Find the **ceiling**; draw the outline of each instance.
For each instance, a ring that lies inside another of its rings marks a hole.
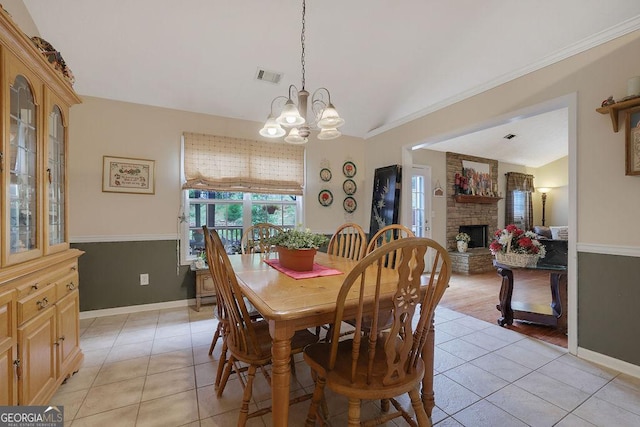
[[[401,2],[378,0],[308,0],[306,20],[306,90],[328,87],[333,103],[347,123],[340,129],[347,135],[367,138],[594,46],[640,28],[640,0],[547,0],[525,1],[499,0],[405,0]],[[75,90],[84,95],[261,122],[267,118],[272,98],[287,94],[289,84],[301,85],[301,0],[181,0],[23,0],[42,36],[59,50],[76,77]],[[545,140],[534,132],[556,133],[544,119],[531,126],[498,130],[485,135],[495,147],[501,132],[519,135],[509,143],[527,142],[540,149]],[[258,67],[284,74],[278,85],[255,80]]]

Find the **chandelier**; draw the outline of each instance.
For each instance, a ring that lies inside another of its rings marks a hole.
[[[332,103],[329,91],[323,87],[316,90],[310,98],[310,111],[307,112],[309,97],[310,93],[305,89],[305,23],[306,1],[303,0],[302,5],[301,59],[302,79],[301,90],[297,89],[294,85],[290,85],[288,96],[278,96],[272,100],[270,113],[264,126],[259,132],[263,137],[278,138],[287,134],[284,139],[287,143],[296,144],[303,144],[307,142],[311,130],[320,129],[317,139],[328,140],[337,138],[342,135],[338,128],[344,124],[344,120],[340,117]],[[281,100],[286,100],[278,116],[274,116],[274,106]]]

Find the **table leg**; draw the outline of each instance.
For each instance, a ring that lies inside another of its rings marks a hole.
[[[428,335],[424,346],[423,347],[422,354],[423,362],[425,366],[425,372],[422,383],[422,394],[421,396],[424,407],[428,417],[431,418],[432,412],[435,405],[435,401],[433,387],[434,365],[435,336],[434,338],[435,331],[433,319],[432,319]]]
[[[269,325],[272,338],[272,374],[271,378],[272,398],[272,416],[273,426],[279,426],[286,427],[288,423],[289,400],[290,388],[290,371],[291,339],[295,332],[278,323],[270,321]]]
[[[500,311],[502,315],[497,321],[500,326],[509,325],[513,325],[513,311],[511,305],[513,290],[513,272],[509,269],[499,267],[497,270],[498,274],[503,277],[499,297],[501,302],[495,307]]]
[[[565,332],[567,331],[567,275],[564,273],[550,273],[550,283],[552,298],[551,308],[553,309],[554,314],[557,319],[557,326],[560,331]]]

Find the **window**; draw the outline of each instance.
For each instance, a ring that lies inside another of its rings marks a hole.
[[[204,244],[203,225],[216,229],[225,245],[227,252],[231,254],[240,252],[240,242],[243,232],[248,226],[262,222],[266,222],[278,225],[284,228],[293,228],[298,222],[298,207],[301,197],[290,195],[254,194],[248,193],[193,190],[185,190],[186,203],[188,215],[185,219],[183,246],[186,250],[184,254],[186,262],[204,253]]]
[[[513,224],[517,226],[522,229],[528,229],[525,219],[527,216],[527,207],[528,205],[527,200],[529,196],[530,192],[520,191],[513,191]]]
[[[181,250],[181,262],[186,263],[201,255],[204,249],[203,225],[217,229],[229,253],[238,253],[243,232],[248,226],[261,222],[267,222],[291,229],[302,221],[302,198],[304,182],[304,148],[299,146],[185,132],[183,136],[182,161],[183,214],[180,218]]]

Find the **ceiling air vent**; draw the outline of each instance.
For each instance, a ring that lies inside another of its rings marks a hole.
[[[260,68],[258,68],[256,76],[256,80],[263,81],[275,84],[279,83],[283,75],[282,73],[275,72],[267,70]]]
[[[517,135],[509,133],[511,134],[508,134],[506,135],[502,138],[509,140],[513,139]]]

